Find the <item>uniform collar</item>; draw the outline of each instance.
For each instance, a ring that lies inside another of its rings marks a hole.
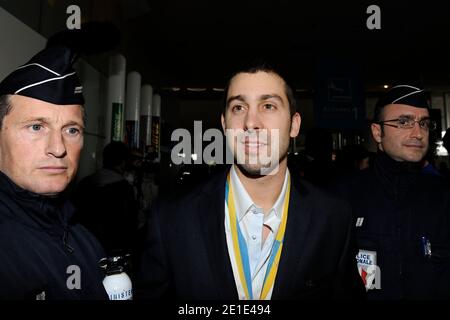
[[[375,160],[375,165],[382,168],[385,171],[391,174],[401,174],[420,173],[423,163],[419,162],[397,161],[393,159],[386,153],[380,151],[377,156]]]
[[[37,225],[41,228],[48,229],[52,229],[56,226],[63,226],[65,229],[68,223],[74,214],[74,209],[72,205],[66,201],[65,197],[61,195],[54,197],[45,196],[23,189],[13,182],[7,175],[0,171],[0,192],[4,194],[7,198],[2,201],[5,203],[13,203],[21,209],[20,212],[14,212],[14,216],[12,218],[20,220],[25,223],[35,226]]]

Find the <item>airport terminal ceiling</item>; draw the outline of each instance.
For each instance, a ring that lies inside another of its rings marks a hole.
[[[443,2],[377,1],[381,16],[380,29],[369,29],[367,23],[371,16],[367,8],[374,3],[367,1],[350,3],[345,1],[295,1],[277,0],[242,1],[124,0],[59,1],[55,0],[0,0],[1,6],[46,37],[65,28],[67,18],[66,7],[77,4],[81,10],[82,21],[111,21],[120,29],[121,41],[116,50],[127,57],[127,69],[139,71],[145,81],[159,88],[172,87],[188,88],[193,87],[221,88],[234,65],[254,57],[259,57],[281,64],[288,73],[298,93],[312,91],[317,66],[324,59],[336,59],[340,61],[350,61],[360,71],[366,92],[379,91],[382,85],[392,80],[402,78],[414,78],[422,80],[426,86],[447,86],[450,82],[450,64],[449,57],[450,5]],[[107,72],[105,55],[88,58],[100,71]]]

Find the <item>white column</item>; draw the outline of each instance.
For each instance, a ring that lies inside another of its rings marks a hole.
[[[126,101],[125,108],[125,141],[130,148],[135,149],[139,148],[139,128],[140,106],[141,75],[137,72],[133,71],[128,74],[127,79]]]
[[[125,89],[125,83],[126,61],[125,57],[119,54],[118,54],[111,57],[109,61],[109,70],[107,102],[106,121],[105,144],[107,144],[111,141],[123,141],[124,121],[124,111]]]
[[[151,145],[151,134],[152,126],[151,128],[152,118],[153,94],[153,90],[152,85],[146,84],[141,87],[141,101],[140,122],[139,127],[140,125],[140,147],[144,153],[144,154],[149,152],[149,148]]]
[[[151,136],[152,140],[152,147],[154,152],[155,158],[155,162],[160,162],[160,147],[161,125],[161,121],[160,117],[161,113],[161,97],[158,93],[153,96],[152,120],[152,132]]]

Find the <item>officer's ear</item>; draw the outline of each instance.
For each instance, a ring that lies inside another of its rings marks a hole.
[[[297,112],[292,116],[291,123],[290,137],[293,138],[297,137],[300,129],[301,123],[301,117],[299,113]]]
[[[371,126],[372,135],[374,139],[377,143],[381,143],[383,133],[382,130],[381,124],[376,123],[372,123]]]

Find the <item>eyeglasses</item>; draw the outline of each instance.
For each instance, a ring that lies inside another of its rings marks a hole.
[[[413,117],[406,116],[402,116],[396,119],[386,120],[378,122],[378,124],[382,124],[393,127],[403,129],[409,129],[414,128],[416,122],[418,123],[421,129],[425,130],[429,130],[431,131],[436,129],[436,122],[431,120],[430,118],[424,118],[419,120],[415,120]],[[386,122],[397,122],[394,124],[389,124]]]

